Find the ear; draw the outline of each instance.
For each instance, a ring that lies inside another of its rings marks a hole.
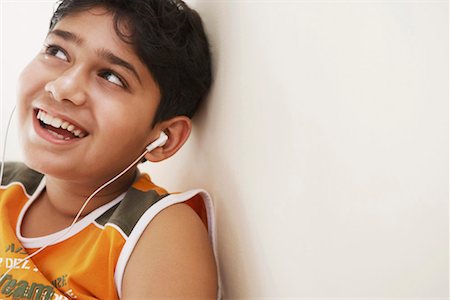
[[[146,159],[153,162],[158,162],[166,159],[170,157],[176,153],[184,144],[187,140],[190,134],[192,127],[191,121],[188,117],[184,116],[177,116],[173,118],[159,123],[158,123],[152,131],[152,136],[149,140],[149,144],[155,140],[159,137],[161,131],[163,131],[168,135],[168,139],[164,145],[153,150],[145,155]]]

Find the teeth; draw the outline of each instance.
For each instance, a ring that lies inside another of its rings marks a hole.
[[[37,119],[48,125],[50,125],[56,128],[61,128],[73,133],[76,136],[80,138],[85,137],[86,135],[87,134],[80,129],[77,129],[76,126],[72,124],[57,117],[54,117],[47,113],[41,110],[39,110],[37,115]],[[60,139],[61,139],[67,140],[71,138],[65,138],[61,135],[49,130],[54,136]]]
[[[62,124],[63,121],[59,118],[55,117],[52,121],[51,126],[56,127],[54,128],[59,128]]]
[[[61,135],[54,132],[50,130],[46,130],[54,136],[57,137],[57,138],[62,140],[65,139],[64,136]]]
[[[44,115],[43,117],[44,117],[42,120],[45,124],[50,125],[51,125],[52,120],[53,120],[52,116],[48,115]]]

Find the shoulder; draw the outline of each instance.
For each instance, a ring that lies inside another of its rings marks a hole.
[[[217,273],[213,251],[208,237],[208,233],[202,221],[190,206],[182,203],[169,206],[156,215],[143,232],[131,255],[125,270],[122,284],[122,294],[124,299],[167,297],[186,298],[216,298],[217,286]]]

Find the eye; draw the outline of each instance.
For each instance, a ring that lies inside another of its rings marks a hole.
[[[123,88],[127,88],[127,84],[125,82],[121,77],[110,70],[105,70],[103,71],[98,75],[104,78],[108,81],[119,86]]]
[[[68,59],[65,51],[60,47],[56,45],[45,45],[45,54],[47,54],[56,57],[65,61],[68,61]]]

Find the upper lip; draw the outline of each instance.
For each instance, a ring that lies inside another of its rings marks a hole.
[[[89,131],[87,130],[81,125],[76,121],[66,115],[55,111],[47,107],[41,107],[35,106],[34,109],[37,110],[41,110],[55,117],[57,117],[72,124],[79,129],[89,134]]]

